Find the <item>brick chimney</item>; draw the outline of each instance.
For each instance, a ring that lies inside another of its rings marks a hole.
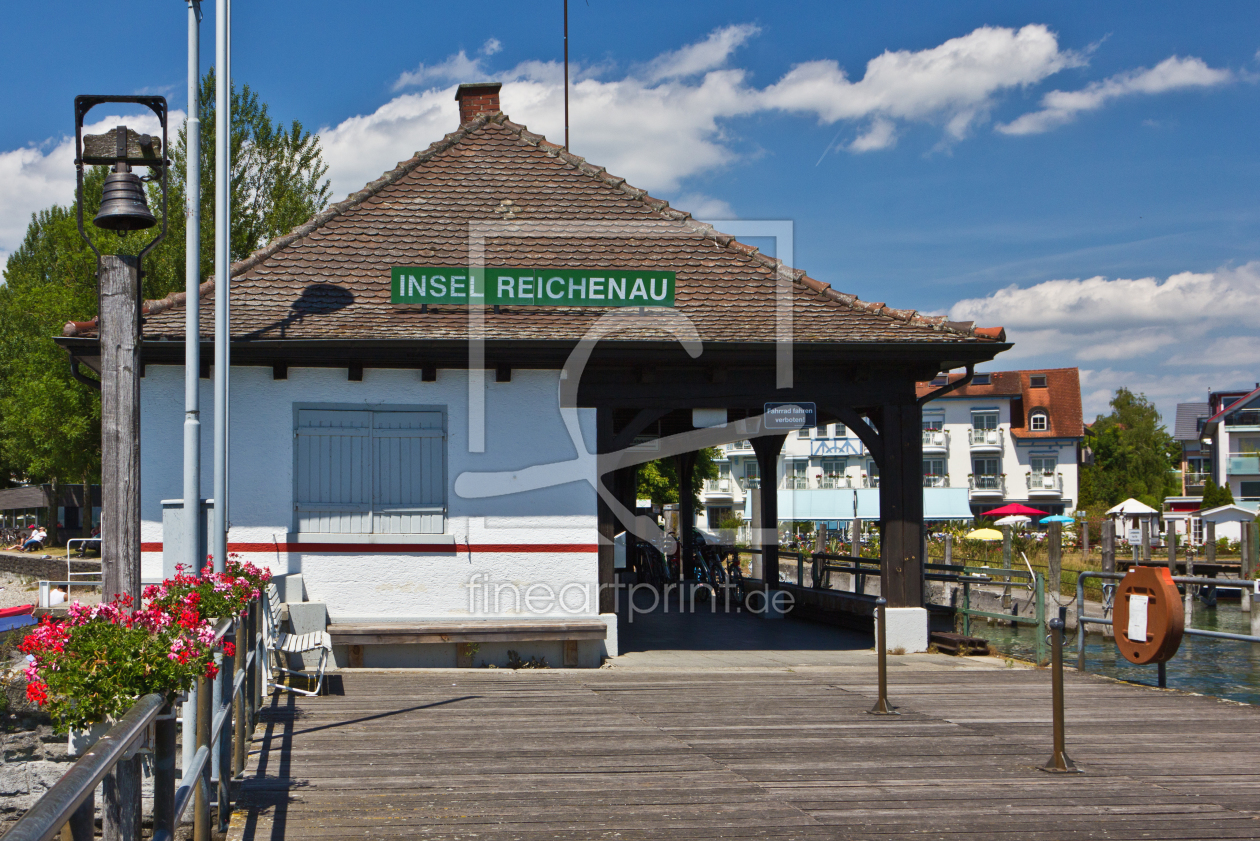
[[[459,104],[461,126],[478,115],[484,113],[492,113],[500,111],[499,93],[502,83],[490,82],[459,85],[455,97]]]

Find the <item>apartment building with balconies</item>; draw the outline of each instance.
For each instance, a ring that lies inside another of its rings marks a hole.
[[[922,438],[924,501],[926,519],[963,519],[1011,502],[1023,502],[1050,513],[1072,512],[1078,497],[1078,460],[1083,431],[1078,369],[978,373],[970,384],[924,405]],[[844,519],[837,511],[848,511],[864,518],[878,515],[879,467],[855,434],[843,424],[835,423],[790,433],[784,444],[774,485],[781,492],[798,492],[781,498],[780,512],[784,519]],[[747,440],[723,446],[717,461],[719,476],[705,483],[700,514],[711,528],[726,519],[744,515],[750,490],[763,485],[755,455]],[[960,374],[919,384],[920,396],[961,378]],[[850,491],[832,496],[815,492]]]
[[[1020,371],[977,373],[971,382],[926,404],[923,409],[923,467],[925,487],[966,487],[971,510],[977,515],[1012,502],[1020,502],[1050,513],[1072,512],[1078,498],[1078,466],[1083,427],[1078,369],[1069,368]],[[963,378],[959,375],[944,375],[918,386],[920,396]]]
[[[1206,466],[1208,475],[1216,484],[1229,487],[1237,503],[1254,510],[1260,502],[1260,384],[1252,391],[1213,392],[1209,394],[1208,417],[1202,421],[1199,431],[1200,457],[1198,464]]]

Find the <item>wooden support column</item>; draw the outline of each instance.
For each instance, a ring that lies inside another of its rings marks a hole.
[[[638,539],[632,529],[634,516],[636,511],[638,465],[633,465],[617,471],[617,480],[618,498],[629,511],[631,516],[631,521],[619,524],[625,532],[625,550],[626,572],[634,570]]]
[[[613,541],[616,525],[612,510],[600,496],[597,500],[598,563],[598,580],[600,587],[598,602],[600,613],[613,613],[615,604],[614,581],[615,554]],[[613,438],[613,412],[611,408],[599,407],[596,411],[597,443],[597,454],[609,451]],[[605,476],[597,476],[597,481],[611,489],[612,474]]]
[[[921,534],[923,526],[921,409],[914,403],[884,405],[880,428],[885,460],[880,466],[881,546],[881,593],[890,607],[923,607],[922,550]]]
[[[102,462],[101,467],[102,503],[102,558],[103,602],[118,596],[130,596],[138,607],[140,600],[140,359],[138,305],[140,291],[138,258],[125,255],[105,255],[99,261]],[[121,761],[103,780],[103,834],[106,839],[139,839],[141,815],[140,780],[140,757]]]
[[[685,580],[691,575],[690,560],[694,548],[695,504],[691,489],[697,455],[694,451],[681,454],[675,457],[679,486],[679,539],[681,551],[680,558],[680,577]]]
[[[761,525],[763,536],[761,541],[762,555],[762,576],[767,589],[778,589],[779,577],[779,550],[777,534],[778,522],[777,492],[778,478],[778,461],[786,435],[754,437],[751,442],[759,464],[760,482]]]

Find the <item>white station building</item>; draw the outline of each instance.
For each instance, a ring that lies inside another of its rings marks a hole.
[[[458,127],[444,138],[232,268],[229,550],[303,584],[287,598],[325,605],[339,666],[467,665],[468,649],[440,642],[455,625],[504,628],[477,651],[478,660],[501,661],[506,647],[568,665],[594,665],[617,650],[613,535],[648,527],[632,518],[637,463],[747,439],[770,460],[793,435],[765,421],[767,403],[811,404],[816,423],[864,423],[864,445],[876,453],[885,550],[898,558],[880,582],[910,651],[927,643],[921,584],[921,379],[986,362],[1008,347],[1002,332],[862,301],[758,252],[512,122],[499,110],[497,83],[460,86]],[[145,304],[142,349],[142,577],[156,580],[164,574],[164,502],[182,497],[184,297],[183,293]],[[100,357],[93,323],[74,323],[60,340],[74,358],[91,366]],[[201,291],[203,360],[212,359],[214,283]],[[766,548],[766,588],[777,588],[777,547]],[[658,438],[661,454],[635,453],[632,443],[647,433]],[[344,643],[350,626],[376,634],[363,648]],[[776,521],[775,495],[765,495],[762,522]],[[212,404],[209,368],[203,369],[202,406]],[[206,422],[202,463],[211,464],[211,436]],[[874,473],[864,455],[852,467]]]

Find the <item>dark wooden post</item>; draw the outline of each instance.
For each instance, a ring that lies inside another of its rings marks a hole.
[[[751,443],[758,459],[760,478],[761,529],[764,537],[761,542],[762,554],[762,576],[767,589],[778,589],[779,578],[778,513],[777,503],[778,459],[787,435],[774,435],[752,438]]]
[[[1115,556],[1116,536],[1115,532],[1116,526],[1114,519],[1108,518],[1103,521],[1102,528],[1101,559],[1103,572],[1114,573],[1116,569]]]
[[[615,553],[614,539],[615,533],[615,521],[612,510],[600,495],[597,500],[598,568],[599,596],[599,613],[613,613],[615,604],[614,581]],[[605,453],[610,450],[613,438],[613,409],[599,406],[596,410],[597,444],[597,453]],[[614,477],[599,475],[596,480],[604,487],[611,487],[606,483]]]
[[[138,606],[140,598],[140,416],[139,412],[140,360],[138,311],[139,285],[139,258],[123,255],[107,255],[100,257],[98,281],[101,364],[102,492],[102,558],[103,598],[106,602],[115,596],[130,596]],[[103,782],[103,837],[109,841],[139,838],[141,814],[140,757],[120,761]]]
[[[881,594],[891,607],[923,607],[921,537],[923,522],[921,410],[915,403],[887,405],[883,407],[880,429],[883,445],[884,463],[880,465],[881,549]]]
[[[694,547],[695,501],[692,492],[692,485],[697,454],[693,452],[676,455],[676,465],[679,484],[679,509],[680,575],[683,580],[687,579],[691,575],[690,561]]]
[[[1048,570],[1047,591],[1056,599],[1061,594],[1062,584],[1062,523],[1054,522],[1050,524],[1048,536]]]

